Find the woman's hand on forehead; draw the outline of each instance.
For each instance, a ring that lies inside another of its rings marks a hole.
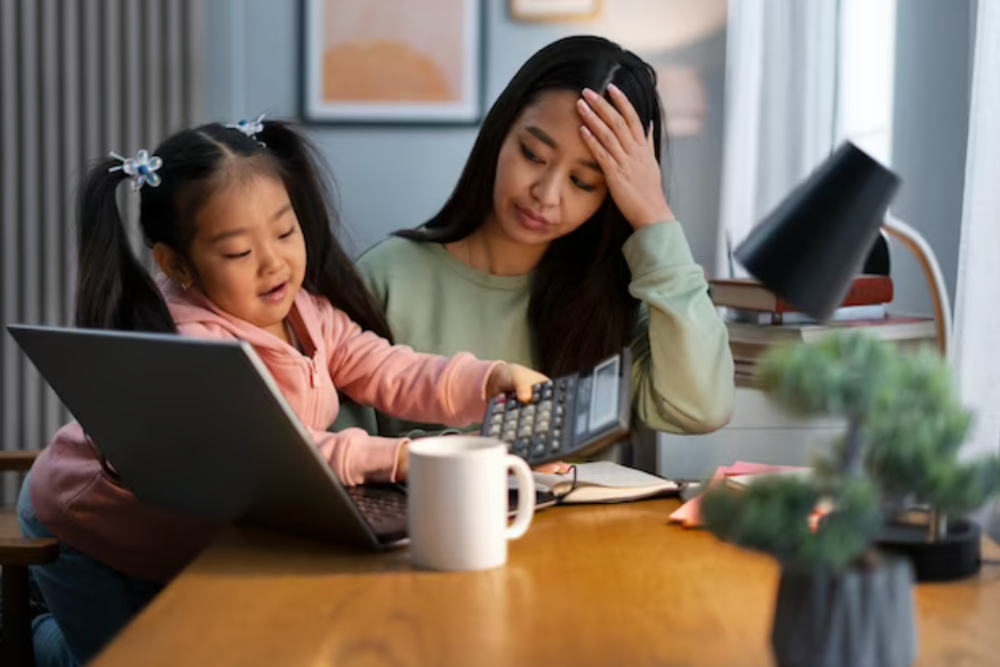
[[[601,167],[611,195],[620,211],[636,230],[656,223],[676,220],[663,192],[661,169],[656,159],[652,127],[644,128],[635,109],[623,92],[612,83],[607,88],[615,104],[587,88],[576,106],[583,122],[580,128],[584,141]]]

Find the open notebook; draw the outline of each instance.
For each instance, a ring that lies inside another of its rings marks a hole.
[[[560,503],[601,503],[624,502],[678,493],[681,487],[675,482],[609,461],[575,464],[575,483],[573,473],[555,474],[534,472],[535,485],[541,490],[549,491],[558,498]]]

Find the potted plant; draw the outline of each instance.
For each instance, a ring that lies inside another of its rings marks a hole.
[[[846,433],[829,454],[816,460],[813,475],[763,478],[740,491],[719,483],[706,490],[702,507],[706,527],[721,539],[774,556],[782,567],[771,639],[777,663],[782,667],[907,667],[916,655],[916,634],[912,596],[913,568],[909,557],[881,546],[887,509],[893,514],[916,500],[935,503],[940,510],[965,511],[983,502],[996,488],[997,460],[960,464],[956,457],[970,421],[955,399],[946,362],[930,353],[904,354],[896,347],[860,332],[841,332],[817,342],[777,348],[760,360],[760,386],[779,403],[795,413],[838,415],[847,421]]]

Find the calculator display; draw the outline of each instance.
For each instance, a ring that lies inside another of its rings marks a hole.
[[[592,377],[589,417],[589,431],[594,431],[617,420],[619,408],[620,366],[620,359],[615,357],[595,368]]]

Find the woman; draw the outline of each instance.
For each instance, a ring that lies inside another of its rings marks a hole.
[[[721,428],[730,418],[734,394],[733,366],[726,328],[708,297],[708,286],[663,193],[659,160],[665,132],[653,69],[636,56],[604,38],[576,35],[544,47],[523,65],[489,111],[456,188],[440,212],[419,228],[401,231],[364,254],[358,265],[384,309],[396,342],[443,355],[466,349],[485,358],[503,358],[537,368],[551,377],[581,371],[630,345],[633,353],[633,394],[635,415],[653,429],[678,433],[702,433]],[[363,425],[384,435],[411,433],[416,426],[389,419],[354,406],[336,426]]]

